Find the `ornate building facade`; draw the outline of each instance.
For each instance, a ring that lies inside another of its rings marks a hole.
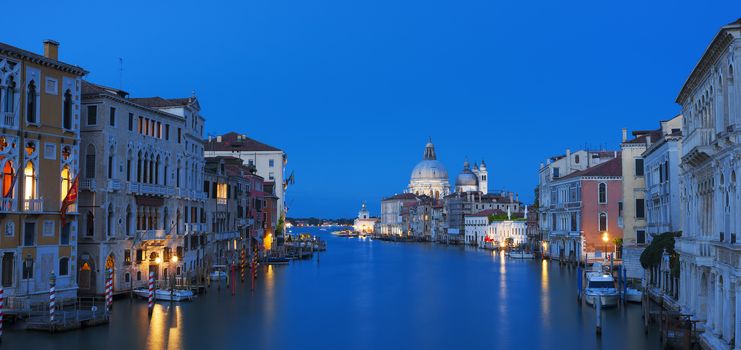
[[[411,174],[411,178],[406,192],[418,195],[426,195],[438,200],[444,197],[450,193],[450,186],[448,173],[443,163],[437,160],[434,145],[430,140],[426,145],[422,161],[415,166]]]
[[[0,201],[0,227],[2,231],[0,246],[2,281],[6,296],[24,296],[34,301],[48,299],[49,281],[52,275],[56,278],[58,299],[74,298],[77,294],[77,240],[78,232],[77,205],[73,204],[66,209],[66,219],[59,218],[63,201],[73,187],[73,183],[79,172],[80,112],[81,79],[87,72],[79,67],[58,61],[58,43],[48,39],[44,44],[44,56],[0,43],[0,138],[0,165],[3,169],[2,194]]]
[[[681,187],[682,211],[685,215],[682,225],[682,235],[676,239],[676,248],[680,256],[680,284],[679,301],[684,312],[693,314],[701,323],[698,327],[705,330],[700,339],[706,347],[741,349],[741,258],[741,243],[737,238],[741,222],[740,208],[741,196],[738,177],[741,172],[741,77],[739,73],[741,58],[741,19],[721,28],[683,86],[676,100],[681,106],[684,118],[682,128]]]

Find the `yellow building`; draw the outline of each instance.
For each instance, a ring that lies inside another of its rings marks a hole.
[[[58,61],[58,43],[47,39],[44,43],[44,55],[39,55],[0,42],[0,167],[2,171],[2,181],[0,203],[0,278],[7,297],[29,297],[35,301],[48,300],[49,283],[52,275],[56,278],[58,299],[75,297],[77,293],[77,253],[77,209],[75,205],[69,207],[65,224],[60,217],[61,204],[71,187],[79,168],[78,152],[81,77],[87,73],[82,68]]]

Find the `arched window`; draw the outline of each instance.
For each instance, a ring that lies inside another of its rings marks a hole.
[[[15,96],[14,98],[15,90],[15,83],[12,76],[10,77],[6,86],[5,91],[4,111],[10,113],[14,112],[14,104]]]
[[[143,152],[139,151],[137,157],[137,182],[142,182],[142,153]]]
[[[95,148],[91,143],[87,148],[87,152],[85,162],[85,176],[88,178],[95,178],[95,165],[96,159]]]
[[[607,203],[607,199],[606,184],[604,183],[599,183],[598,188],[598,200],[600,204],[602,204]]]
[[[13,198],[14,176],[14,172],[13,165],[12,161],[7,161],[4,166],[3,171],[3,175],[2,194],[4,198]]]
[[[34,80],[31,80],[28,85],[26,100],[26,110],[27,122],[32,123],[36,123],[36,96],[37,98],[36,88]]]
[[[68,88],[64,93],[63,110],[63,129],[72,129],[72,97],[71,92]]]
[[[126,234],[129,236],[133,235],[132,234],[131,230],[132,222],[131,224],[132,218],[131,207],[129,206],[127,207],[126,218]]]
[[[574,160],[576,164],[579,164],[580,158],[578,154],[576,156],[575,154]]]
[[[108,210],[107,220],[106,222],[107,226],[107,230],[106,231],[108,236],[113,236],[114,220],[113,210],[112,205],[109,205]]]
[[[62,169],[61,174],[61,187],[60,200],[63,201],[66,197],[71,186],[70,169],[68,168],[70,167],[65,165]]]
[[[89,236],[93,236],[94,232],[94,215],[92,211],[89,211],[86,218],[86,235]]]
[[[603,212],[599,214],[599,230],[600,232],[604,232],[607,231],[607,214]]]
[[[36,176],[34,167],[33,163],[29,161],[26,166],[24,170],[24,199],[28,201],[36,198]]]
[[[61,257],[59,261],[59,276],[67,276],[69,273],[69,258],[67,257]]]

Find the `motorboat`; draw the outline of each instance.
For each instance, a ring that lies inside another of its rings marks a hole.
[[[358,233],[350,230],[338,230],[340,231],[336,231],[332,232],[332,234],[340,237],[358,237]]]
[[[154,299],[164,301],[174,301],[178,302],[183,301],[191,301],[194,297],[193,291],[184,289],[155,289],[154,292]],[[148,299],[149,297],[149,293],[148,289],[144,288],[133,289],[134,294],[141,298]]]
[[[639,290],[634,288],[626,288],[625,295],[625,300],[629,302],[641,303],[642,301],[642,295],[643,297],[642,291]]]
[[[600,272],[589,272],[586,274],[587,284],[584,293],[584,297],[588,305],[595,305],[598,297],[600,299],[600,303],[603,308],[606,307],[616,306],[618,303],[619,293],[615,287],[615,283],[614,279],[611,275]]]
[[[521,259],[533,259],[534,255],[531,253],[526,252],[521,250],[514,250],[508,253],[510,258]]]
[[[291,261],[287,258],[275,257],[268,257],[260,261],[264,264],[269,265],[286,265]]]
[[[218,280],[223,279],[223,280],[227,279],[227,266],[225,265],[212,265],[212,270],[209,275],[211,280]]]

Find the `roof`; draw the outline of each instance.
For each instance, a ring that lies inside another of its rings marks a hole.
[[[634,138],[627,141],[623,143],[630,144],[643,144],[647,143],[647,136],[651,137],[652,142],[657,140],[662,137],[662,132],[661,128],[656,130],[651,130],[649,131],[645,130],[641,130],[633,131]]]
[[[97,95],[104,94],[109,94],[124,98],[128,97],[128,92],[122,90],[101,85],[92,83],[86,80],[82,80],[82,86],[81,90],[83,96]]]
[[[474,214],[464,215],[467,217],[487,217],[491,215],[501,214],[505,212],[499,209],[487,209]]]
[[[559,180],[569,179],[578,177],[597,176],[615,176],[619,177],[622,176],[622,158],[620,157],[615,158],[587,169],[575,172],[561,178]]]
[[[187,106],[191,104],[195,99],[194,97],[182,98],[177,98],[167,99],[157,96],[153,97],[139,98],[130,98],[131,101],[144,106],[157,108],[170,107]]]
[[[411,193],[403,193],[382,199],[385,200],[402,200],[406,199],[407,200],[416,199],[417,197],[415,194]]]
[[[281,151],[280,149],[260,142],[235,132],[230,132],[220,136],[222,141],[218,142],[216,138],[211,137],[204,142],[204,150],[209,151]]]
[[[80,76],[86,75],[88,72],[81,67],[69,64],[56,60],[25,50],[16,47],[5,43],[0,43],[0,54],[6,55],[14,58],[26,60],[42,65],[50,67]]]

